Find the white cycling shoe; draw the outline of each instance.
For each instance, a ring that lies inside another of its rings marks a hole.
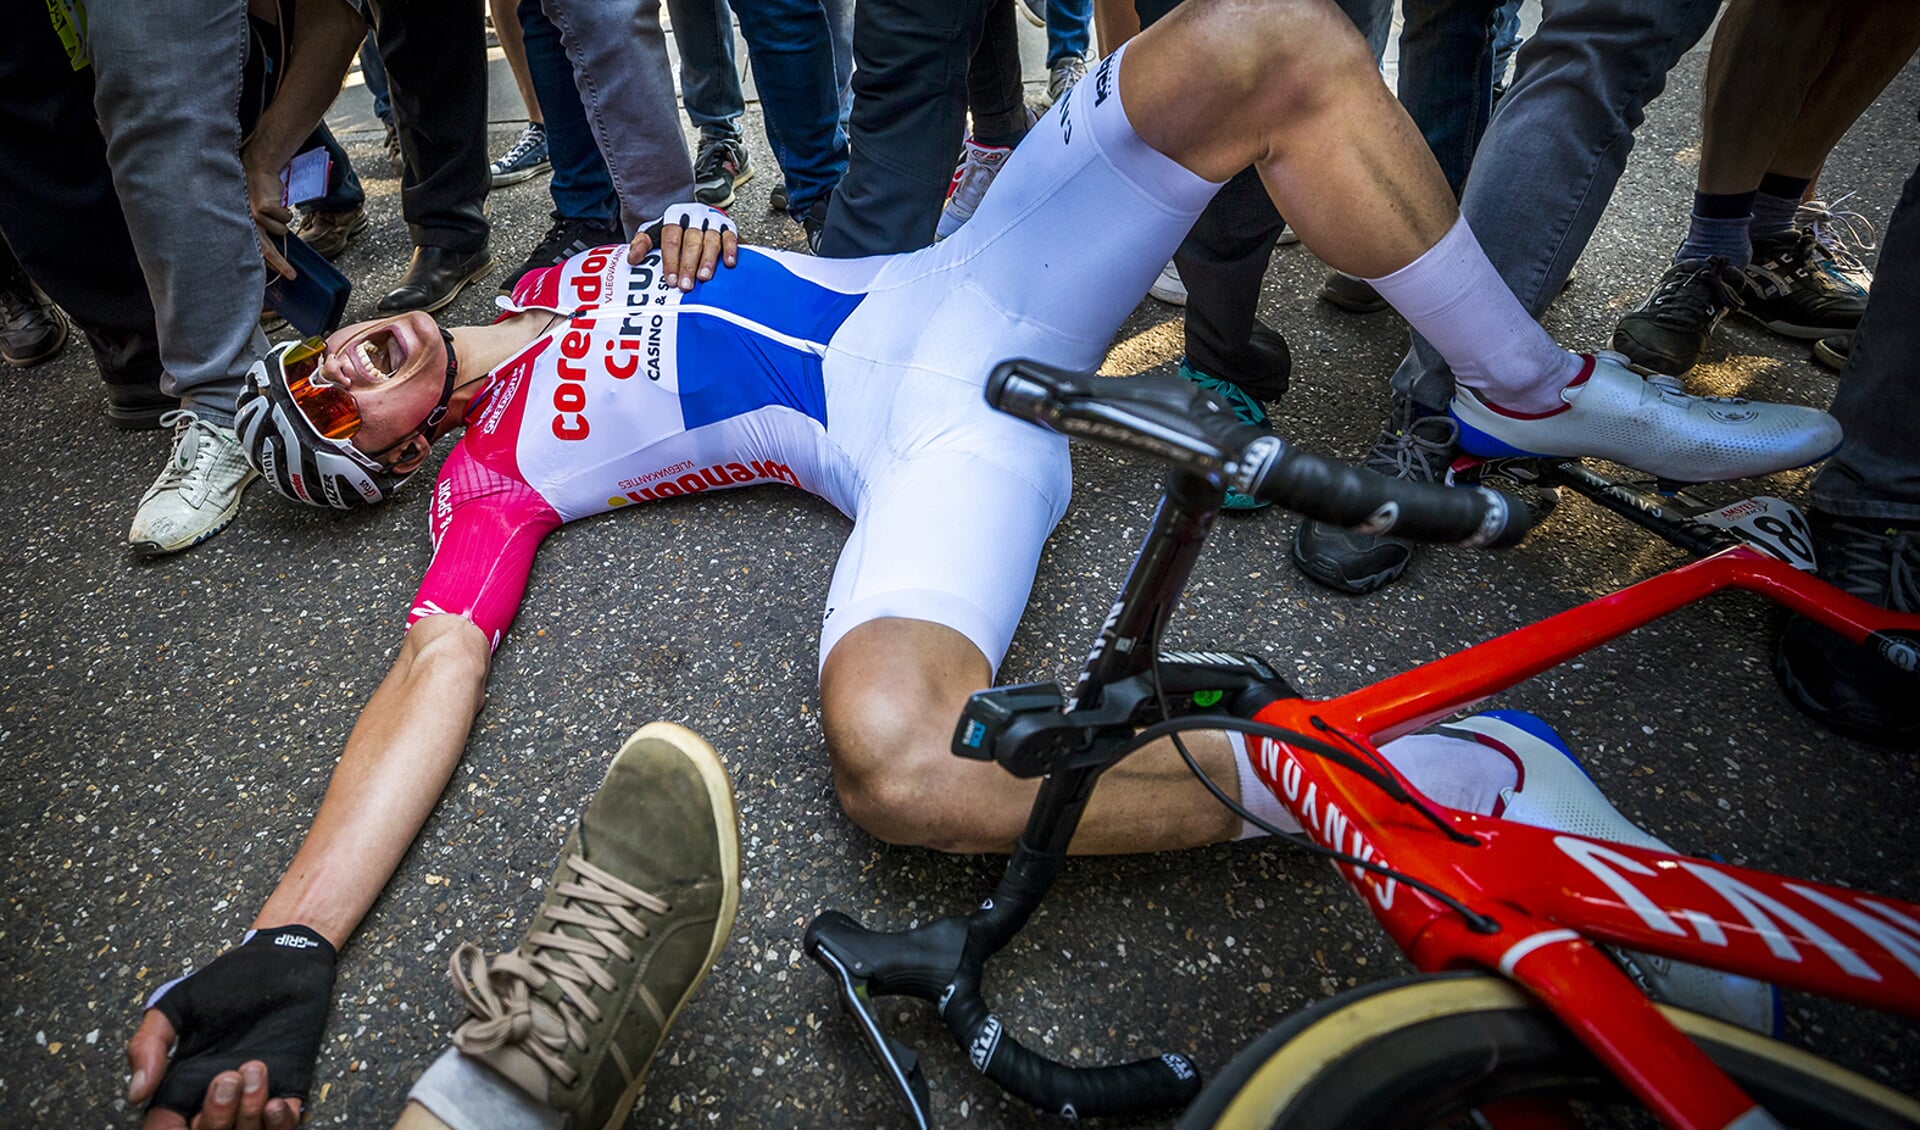
[[[1668,376],[1642,377],[1627,368],[1625,356],[1607,351],[1588,356],[1580,376],[1561,393],[1564,406],[1543,415],[1521,415],[1492,405],[1471,389],[1458,388],[1448,412],[1460,425],[1459,447],[1477,457],[1595,457],[1618,463],[1670,480],[1688,483],[1744,478],[1806,465],[1829,456],[1841,444],[1841,426],[1828,414],[1812,407],[1689,395],[1680,381]]]
[[[1671,853],[1673,848],[1633,824],[1612,806],[1550,726],[1536,716],[1521,711],[1491,711],[1437,726],[1431,732],[1491,745],[1518,761],[1520,783],[1501,792],[1504,819],[1542,828]],[[1772,986],[1754,979],[1638,952],[1606,947],[1622,967],[1654,999],[1717,1018],[1769,1036],[1778,1036],[1782,1025],[1779,992]]]

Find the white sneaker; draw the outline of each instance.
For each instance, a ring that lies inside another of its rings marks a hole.
[[[1299,236],[1295,233],[1290,224],[1286,224],[1277,238],[1277,246],[1288,246],[1300,244]]]
[[[1633,824],[1611,805],[1550,727],[1540,718],[1518,711],[1494,711],[1460,719],[1435,728],[1434,732],[1479,742],[1506,753],[1520,771],[1519,784],[1500,793],[1505,808],[1495,814],[1517,823],[1665,852],[1673,848]],[[1771,1036],[1780,1029],[1779,994],[1773,986],[1753,979],[1635,951],[1606,947],[1610,954],[1649,996]]]
[[[1829,456],[1841,444],[1841,427],[1828,413],[1810,407],[1690,395],[1675,377],[1642,377],[1627,368],[1624,355],[1604,351],[1590,357],[1581,375],[1560,394],[1565,406],[1535,417],[1493,406],[1471,389],[1458,388],[1448,411],[1461,426],[1460,449],[1475,456],[1598,457],[1670,480],[1689,483],[1743,478],[1806,465]]]
[[[963,153],[953,175],[946,204],[937,225],[936,239],[948,238],[970,219],[996,176],[1012,153],[1012,147],[981,145],[969,138],[963,142]]]
[[[178,409],[161,416],[160,425],[175,427],[173,448],[167,464],[142,499],[129,534],[129,544],[139,556],[150,557],[179,551],[207,539],[230,523],[237,512],[244,489],[256,477],[232,428],[206,423],[190,410]]]
[[[1051,107],[1062,96],[1087,74],[1088,68],[1084,57],[1068,54],[1050,68],[1049,81],[1044,97],[1035,104],[1043,110]]]
[[[1169,260],[1164,267],[1150,288],[1149,293],[1153,298],[1172,305],[1184,307],[1188,301],[1188,292],[1173,261]]]

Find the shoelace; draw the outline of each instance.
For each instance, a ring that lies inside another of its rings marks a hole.
[[[1396,479],[1429,482],[1437,481],[1443,467],[1450,463],[1458,437],[1458,424],[1447,416],[1417,417],[1409,415],[1396,427],[1384,432],[1363,461],[1361,466]],[[1417,429],[1422,425],[1430,425],[1446,438],[1426,438]]]
[[[537,148],[545,145],[546,137],[544,129],[530,124],[511,148],[495,164],[504,167],[511,167],[521,162],[526,156]]]
[[[1063,92],[1085,77],[1088,69],[1084,60],[1069,55],[1055,68],[1053,79],[1058,92]]]
[[[449,959],[453,981],[473,1018],[457,1027],[452,1040],[462,1053],[479,1054],[511,1043],[530,1055],[565,1085],[571,1085],[578,1073],[561,1057],[569,1043],[583,1050],[589,1047],[585,1025],[602,1018],[591,991],[612,992],[618,984],[604,967],[609,958],[632,960],[634,953],[622,935],[645,938],[650,931],[631,911],[639,908],[658,915],[670,911],[669,903],[620,879],[575,855],[566,861],[575,878],[554,888],[565,901],[545,912],[552,923],[578,926],[589,936],[583,939],[556,930],[532,932],[519,949],[489,958],[471,943],[461,945]],[[542,1001],[540,1015],[534,1012],[534,994],[556,979],[562,986],[558,1010]],[[558,1017],[561,1031],[539,1022],[540,1016]]]
[[[1870,220],[1858,212],[1839,208],[1856,193],[1850,192],[1829,203],[1819,201],[1806,201],[1796,210],[1795,219],[1797,225],[1812,233],[1815,242],[1838,267],[1850,272],[1867,270],[1864,261],[1856,254],[1855,247],[1869,252],[1877,249],[1877,232]]]
[[[212,427],[200,421],[196,413],[188,409],[174,409],[163,414],[159,421],[162,427],[173,426],[175,430],[172,455],[152,488],[154,492],[176,488],[204,462],[210,462],[216,450],[213,444],[206,442]]]
[[[1724,311],[1738,308],[1741,302],[1724,276],[1729,269],[1724,260],[1707,260],[1684,266],[1678,263],[1668,269],[1648,304],[1669,317],[1676,313],[1685,313],[1685,322],[1692,323],[1702,318],[1711,319]]]
[[[695,166],[696,179],[702,179],[719,172],[726,172],[731,175],[732,170],[726,169],[726,163],[732,156],[733,141],[725,138],[711,138],[701,141],[696,157]]]
[[[1832,528],[1834,533],[1848,535],[1843,539],[1835,539],[1838,559],[1834,568],[1835,586],[1878,605],[1884,598],[1887,608],[1900,613],[1920,612],[1920,535],[1911,530],[1892,534],[1852,524],[1836,522]]]

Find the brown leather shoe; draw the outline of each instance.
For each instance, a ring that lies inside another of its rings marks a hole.
[[[407,272],[398,285],[376,303],[376,311],[383,315],[419,310],[430,312],[438,310],[452,301],[464,286],[488,272],[493,267],[493,260],[486,248],[464,253],[433,246],[415,247]]]
[[[356,206],[349,210],[333,212],[303,210],[296,233],[314,250],[330,261],[335,259],[344,251],[351,240],[369,226],[364,206]]]

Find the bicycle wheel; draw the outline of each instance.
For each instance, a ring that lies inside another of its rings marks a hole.
[[[1414,977],[1365,986],[1298,1011],[1241,1052],[1203,1091],[1178,1124],[1180,1129],[1258,1130],[1355,1130],[1440,1125],[1498,1100],[1554,1096],[1597,1102],[1631,1103],[1630,1097],[1558,1022],[1517,987],[1490,974],[1466,973]],[[1920,1103],[1799,1050],[1707,1017],[1663,1006],[1662,1012],[1780,1122],[1790,1127],[1911,1129],[1920,1125]]]

